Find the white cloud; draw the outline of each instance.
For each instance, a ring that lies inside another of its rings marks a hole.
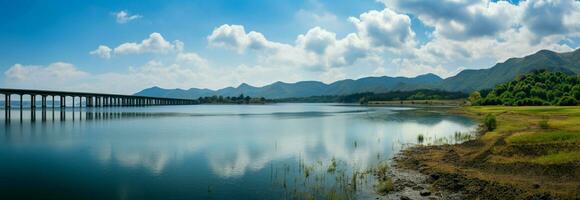
[[[384,49],[395,50],[402,47],[415,47],[414,33],[411,29],[411,21],[407,15],[397,13],[388,9],[380,11],[371,11],[361,14],[359,18],[351,17],[350,21],[354,24],[358,31],[354,33],[347,34],[344,38],[337,38],[335,33],[318,26],[310,29],[304,34],[298,35],[294,45],[270,41],[261,33],[253,31],[247,33],[243,25],[231,25],[225,24],[215,29],[207,38],[210,46],[231,49],[243,54],[248,49],[258,52],[258,63],[263,66],[291,66],[309,70],[322,71],[328,74],[330,68],[351,66],[364,59],[383,53]]]
[[[102,58],[109,59],[111,56],[112,49],[105,45],[98,45],[100,46],[96,49],[90,52],[91,55],[96,55]]]
[[[578,36],[580,29],[580,2],[573,0],[538,0],[534,1],[530,1],[522,2],[523,12],[522,21],[526,28],[528,29],[537,36],[536,41],[542,37],[553,35],[561,35],[571,33],[574,35]]]
[[[294,67],[298,70],[302,69],[318,71],[325,71],[334,67],[342,67],[354,64],[357,61],[366,57],[370,54],[369,44],[359,38],[357,34],[350,34],[341,39],[336,39],[336,34],[320,27],[315,27],[311,29],[305,34],[297,36],[295,44],[287,44],[270,41],[265,38],[262,33],[254,32],[246,33],[244,27],[240,25],[223,25],[213,31],[208,40],[212,46],[235,50],[242,55],[248,49],[252,49],[258,53],[258,61],[261,66],[282,67]],[[252,35],[259,36],[260,39],[252,39]]]
[[[411,21],[408,15],[399,14],[387,8],[383,9],[385,10],[379,11],[374,10],[361,14],[359,18],[350,17],[350,21],[357,27],[359,37],[368,41],[373,47],[389,47],[398,48],[404,46],[413,46],[415,34],[411,28]]]
[[[576,16],[580,17],[580,2],[572,0],[537,0],[523,1],[516,5],[505,1],[499,1],[495,2],[484,0],[469,1],[465,0],[424,1],[412,0],[383,0],[386,6],[398,12],[415,15],[423,24],[435,28],[429,40],[422,45],[414,48],[404,48],[402,53],[395,55],[392,61],[399,74],[410,75],[417,73],[433,72],[444,77],[455,74],[458,68],[476,68],[487,67],[511,57],[519,57],[531,54],[541,49],[547,49],[557,51],[569,51],[573,49],[561,42],[572,37],[578,37],[580,32],[578,20],[570,20]]]
[[[95,50],[88,52],[92,55],[97,55],[103,58],[107,59],[111,58],[111,54],[119,55],[136,54],[150,53],[165,54],[171,52],[179,52],[183,51],[184,43],[178,40],[171,42],[167,41],[160,33],[154,32],[149,35],[149,37],[143,40],[139,43],[133,42],[129,42],[121,44],[113,49],[105,45],[101,45]]]
[[[197,66],[208,66],[208,61],[196,53],[192,52],[187,52],[189,53],[184,52],[182,53],[177,54],[176,59],[176,60],[180,62],[184,62],[193,64]]]
[[[150,34],[148,38],[140,42],[142,43],[124,43],[114,48],[114,54],[129,54],[150,53],[166,53],[170,51],[176,50],[183,47],[183,43],[179,41],[175,41],[173,44],[165,39],[160,33],[155,32]]]
[[[83,79],[89,77],[90,74],[76,68],[73,64],[62,62],[56,62],[45,66],[28,65],[16,64],[14,65],[4,72],[5,80],[5,85],[9,87],[43,89],[61,89],[65,87],[69,87],[68,83],[74,82],[77,83]]]
[[[299,35],[296,42],[300,48],[302,48],[313,52],[317,54],[324,54],[327,48],[334,45],[336,41],[336,34],[323,29],[319,27],[314,27],[316,28],[311,29],[304,35]]]
[[[214,29],[211,35],[208,36],[207,39],[210,45],[216,47],[222,47],[231,49],[235,50],[239,53],[244,53],[247,49],[260,50],[270,48],[274,48],[279,44],[268,41],[263,34],[253,31],[246,33],[245,28],[240,25],[231,25],[225,24]]]
[[[410,0],[382,0],[387,7],[391,7],[402,13],[408,13],[416,16],[426,25],[435,28],[434,34],[457,40],[466,40],[479,37],[492,36],[507,29],[519,18],[520,12],[516,5],[511,4],[506,1],[491,2],[487,0],[454,0],[432,1]]]
[[[130,15],[127,10],[123,10],[116,13],[114,13],[115,19],[116,17],[116,22],[120,24],[124,24],[134,20],[142,18],[142,16],[140,15]]]

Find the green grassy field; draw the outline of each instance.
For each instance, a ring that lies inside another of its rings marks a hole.
[[[535,152],[529,152],[530,155],[526,156],[525,152],[520,152],[519,156],[512,159],[515,162],[528,162],[538,164],[552,164],[557,163],[580,162],[580,129],[580,106],[569,107],[551,106],[510,107],[504,106],[474,106],[465,108],[479,117],[489,114],[497,115],[498,123],[497,129],[493,131],[485,133],[482,137],[483,140],[491,140],[499,138],[503,138],[506,144],[495,147],[496,152],[509,150],[509,148],[513,148],[524,145],[530,146],[534,145],[546,153],[539,155]],[[500,159],[504,162],[511,159],[505,156]],[[558,148],[561,146],[566,148]]]

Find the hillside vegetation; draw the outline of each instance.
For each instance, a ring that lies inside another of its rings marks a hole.
[[[572,106],[578,105],[580,98],[580,76],[573,76],[560,72],[551,72],[544,70],[538,70],[518,77],[514,80],[503,84],[497,85],[493,90],[485,90],[480,92],[476,92],[470,95],[470,101],[475,105],[496,105],[519,106],[534,106],[549,105]]]
[[[336,102],[343,103],[357,103],[366,104],[370,102],[389,101],[419,100],[449,100],[462,99],[467,98],[468,94],[460,92],[450,92],[437,90],[419,89],[421,90],[403,91],[396,91],[381,93],[374,93],[370,92],[362,93],[358,93],[347,95],[319,96],[315,96],[299,98],[292,98],[278,99],[274,102],[297,102],[320,103]]]
[[[442,84],[437,86],[440,89],[451,91],[458,91],[471,92],[479,90],[488,89],[495,87],[498,84],[504,83],[514,79],[519,75],[527,73],[536,70],[546,69],[555,72],[563,72],[567,74],[580,74],[580,49],[576,49],[575,51],[569,52],[559,53],[547,50],[542,50],[530,55],[520,58],[511,58],[502,63],[499,63],[487,69],[470,70],[470,69],[462,71],[455,76],[445,79]]]

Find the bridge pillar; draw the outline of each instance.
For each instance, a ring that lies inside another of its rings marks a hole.
[[[31,100],[30,104],[31,103],[30,107],[32,108],[36,108],[36,95],[34,94],[29,95],[31,96]]]
[[[10,120],[10,116],[11,112],[10,108],[11,106],[10,107],[11,98],[11,94],[4,94],[5,96],[5,100],[4,104],[5,108],[4,113],[5,111],[5,120],[8,121]]]
[[[33,123],[36,119],[36,110],[35,112],[36,104],[36,94],[30,94],[31,100],[30,102],[31,106],[30,104],[31,110],[31,121],[33,121]]]
[[[62,108],[66,107],[66,97],[64,96],[60,96],[60,107]]]
[[[42,109],[46,109],[47,103],[46,104],[46,99],[47,95],[42,95],[41,98],[41,103]]]
[[[11,98],[10,100],[11,96],[10,94],[4,94],[5,96],[5,100],[4,105],[6,110],[10,109],[10,104]]]

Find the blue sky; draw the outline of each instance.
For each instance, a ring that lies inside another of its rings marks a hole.
[[[0,63],[0,86],[7,87],[49,89],[84,90],[104,92],[132,93],[155,85],[168,88],[218,88],[238,85],[244,82],[259,86],[277,81],[294,82],[304,80],[319,80],[327,83],[346,78],[358,78],[368,76],[414,76],[426,73],[434,73],[447,78],[464,69],[488,67],[507,58],[527,55],[539,50],[570,51],[578,47],[580,34],[580,3],[574,0],[492,1],[471,1],[369,0],[328,1],[324,0],[272,1],[265,0],[241,1],[106,1],[24,1],[4,1],[0,3]]]

